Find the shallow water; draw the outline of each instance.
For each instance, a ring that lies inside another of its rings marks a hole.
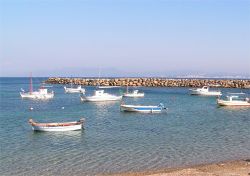
[[[125,103],[157,105],[163,102],[168,108],[168,113],[154,114],[124,113],[120,111],[118,102],[100,103],[81,103],[78,94],[65,94],[62,85],[53,85],[55,96],[51,101],[42,101],[22,100],[19,94],[20,88],[28,89],[29,78],[0,78],[1,83],[0,88],[1,93],[0,106],[0,137],[1,147],[0,164],[0,175],[94,175],[100,173],[108,173],[149,170],[214,162],[241,159],[250,157],[250,108],[217,108],[215,97],[188,96],[188,88],[147,88],[143,87],[139,89],[145,92],[145,98],[129,99],[124,99]],[[82,117],[86,119],[85,129],[81,131],[45,133],[33,132],[27,122],[30,117],[39,122],[60,121],[74,121]],[[40,82],[47,78],[33,78],[34,89],[38,88]],[[113,89],[107,89],[107,92],[118,94],[122,91],[120,87]],[[91,93],[95,87],[86,87],[87,93]],[[240,90],[222,89],[223,92],[235,92]],[[248,94],[250,90],[242,90]],[[34,110],[30,111],[31,106]]]

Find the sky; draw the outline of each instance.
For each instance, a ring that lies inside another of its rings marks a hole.
[[[98,0],[40,0],[36,1],[28,0],[0,0],[0,76],[29,76],[30,71],[36,76],[97,76],[101,71],[101,76],[161,76],[194,74],[223,75],[250,75],[250,0]]]

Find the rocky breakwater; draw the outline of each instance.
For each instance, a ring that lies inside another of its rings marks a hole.
[[[226,79],[228,80],[220,79],[178,79],[156,78],[126,78],[98,79],[92,78],[94,79],[88,78],[54,78],[52,77],[45,81],[45,83],[54,84],[68,84],[72,83],[77,85],[90,86],[98,86],[96,85],[105,86],[136,86],[157,87],[201,87],[205,85],[209,85],[211,87],[232,88],[250,88],[250,80],[240,80]]]

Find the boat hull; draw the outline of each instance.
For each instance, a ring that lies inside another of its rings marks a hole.
[[[85,89],[81,88],[82,89],[76,88],[70,88],[64,87],[65,93],[85,93]]]
[[[92,97],[81,96],[80,99],[81,97],[81,101],[93,102],[97,102],[110,101],[120,101],[122,98],[122,96],[117,96],[103,97],[96,97],[92,96]]]
[[[52,131],[56,132],[57,131],[71,131],[80,130],[84,127],[82,126],[84,125],[80,124],[79,125],[65,126],[52,127],[40,126],[32,126],[32,129],[35,131],[42,131],[47,132]]]
[[[42,94],[30,93],[32,94],[28,93],[23,93],[21,92],[20,94],[21,98],[30,99],[39,99],[43,100],[48,99],[52,99],[54,97],[54,93]]]
[[[128,97],[135,98],[144,97],[144,93],[132,94],[134,93],[127,93],[123,94],[124,97]]]
[[[120,86],[100,86],[97,88],[103,89],[116,88],[122,87]]]
[[[78,121],[71,122],[55,123],[39,123],[35,122],[31,119],[30,118],[29,123],[34,131],[70,131],[81,130],[83,128],[84,120],[85,119],[81,119]]]
[[[217,102],[218,105],[221,106],[249,106],[250,108],[250,102],[244,101],[234,101],[236,100],[232,101],[222,100],[218,99]]]
[[[194,90],[191,90],[191,93],[189,94],[194,95],[211,96],[220,96],[223,94],[221,92],[213,91],[215,92],[212,91],[206,92]]]
[[[121,105],[120,107],[122,111],[133,112],[151,113],[159,113],[161,112],[163,108],[158,106],[141,106],[125,105]]]

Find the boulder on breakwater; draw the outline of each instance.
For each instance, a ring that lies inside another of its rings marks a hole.
[[[70,83],[78,85],[89,86],[98,86],[96,85],[105,86],[135,86],[156,87],[201,87],[207,85],[211,87],[230,88],[249,88],[250,86],[250,80],[230,79],[179,79],[157,78],[103,78],[99,79],[93,78],[60,78],[52,77],[45,81],[45,83],[52,84],[70,84]]]

